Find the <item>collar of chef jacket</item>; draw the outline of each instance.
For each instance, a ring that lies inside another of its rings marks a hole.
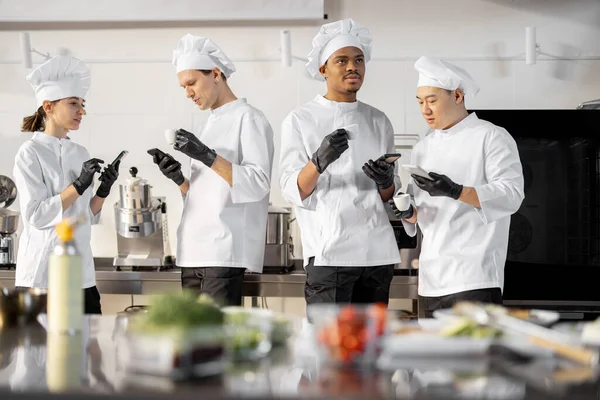
[[[60,152],[60,150],[64,145],[66,141],[71,139],[67,137],[64,139],[58,138],[42,132],[34,132],[33,136],[33,140],[42,144],[54,151]]]
[[[471,113],[466,117],[455,125],[450,128],[446,130],[435,130],[436,136],[443,135],[448,136],[459,132],[469,126],[473,122],[477,120],[478,118],[475,113]]]
[[[210,110],[211,116],[212,117],[219,117],[234,110],[243,105],[247,104],[246,98],[239,98],[239,99],[232,101],[212,110]]]
[[[353,111],[357,109],[358,105],[358,101],[352,102],[337,102],[326,99],[325,96],[317,95],[314,100],[317,103],[327,107],[344,111]]]

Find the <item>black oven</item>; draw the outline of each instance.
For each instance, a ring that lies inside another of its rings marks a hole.
[[[506,305],[559,310],[563,319],[592,319],[600,315],[600,110],[471,110],[477,113],[478,117],[503,127],[514,137],[518,146],[525,180],[525,198],[521,207],[511,218],[509,246],[505,271],[504,301]]]

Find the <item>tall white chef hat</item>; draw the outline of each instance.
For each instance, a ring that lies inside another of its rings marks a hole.
[[[319,32],[313,39],[312,43],[313,47],[308,56],[307,70],[313,78],[321,81],[325,80],[319,71],[319,67],[325,64],[327,60],[333,53],[342,48],[351,46],[359,48],[364,52],[365,62],[370,61],[372,45],[372,37],[369,31],[361,25],[357,23],[351,18],[342,20],[322,25]]]
[[[417,60],[414,66],[419,73],[419,78],[417,87],[426,86],[436,87],[448,90],[452,90],[461,89],[465,95],[469,95],[475,97],[479,91],[479,87],[467,71],[457,66],[433,57],[423,56]]]
[[[177,47],[173,52],[173,57],[172,62],[176,67],[177,73],[186,70],[210,70],[216,67],[228,78],[236,71],[234,64],[220,48],[211,40],[207,38],[187,34],[179,40]]]
[[[74,97],[85,98],[90,86],[91,78],[89,68],[80,60],[67,55],[60,55],[52,58],[31,72],[26,78],[34,90],[36,98],[37,108],[41,106],[44,100],[54,101],[70,97]]]

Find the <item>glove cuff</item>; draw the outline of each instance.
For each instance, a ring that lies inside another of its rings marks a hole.
[[[102,184],[101,184],[98,189],[95,195],[101,198],[106,198],[110,193],[110,187],[107,188],[107,187]]]
[[[414,208],[411,203],[411,206],[410,204],[409,209],[403,212],[402,219],[409,219],[413,217],[414,213]]]
[[[381,183],[377,183],[378,190],[379,189],[384,190],[390,188],[393,184],[394,186],[394,179],[393,175],[390,177],[385,182]]]
[[[317,155],[317,152],[315,152],[312,157],[311,160],[311,161],[315,166],[320,175],[321,174],[324,172],[325,168],[322,168],[319,163]]]
[[[85,185],[81,183],[81,182],[78,177],[72,184],[79,195],[81,196],[89,186],[85,186]]]
[[[207,166],[207,167],[211,168],[216,158],[217,154],[214,150],[210,149],[203,155],[203,156],[201,160],[199,160]]]
[[[172,180],[179,186],[181,186],[185,181],[185,176],[184,178],[183,174],[179,174],[179,175],[173,178]]]
[[[463,189],[463,185],[459,185],[457,184],[453,189],[451,193],[450,192],[451,197],[455,200],[458,200],[460,197],[462,193]]]

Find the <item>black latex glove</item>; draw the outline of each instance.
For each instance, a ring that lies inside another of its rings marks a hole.
[[[116,181],[119,175],[120,160],[115,165],[109,164],[104,169],[100,177],[101,183],[96,193],[97,197],[106,198],[110,193],[111,189],[113,185]]]
[[[432,196],[446,196],[458,201],[464,186],[454,183],[451,179],[446,176],[432,172],[428,174],[435,180],[430,180],[414,175],[410,175],[415,181],[418,187],[427,192]]]
[[[364,164],[362,168],[363,172],[371,179],[376,183],[379,189],[386,189],[393,185],[394,185],[394,165],[381,160],[374,161],[369,159],[369,162]]]
[[[320,146],[312,156],[311,160],[315,165],[319,173],[322,174],[330,164],[339,158],[344,151],[348,149],[348,139],[349,137],[347,131],[343,129],[338,129],[330,134],[325,136]]]
[[[409,210],[401,211],[396,207],[396,206],[392,198],[388,202],[390,205],[392,210],[397,218],[404,219],[409,219],[413,217],[414,213],[414,209],[412,205],[407,209]]]
[[[73,183],[73,185],[80,196],[92,185],[94,174],[100,172],[101,168],[100,164],[104,163],[104,161],[96,158],[83,162],[82,169],[80,175]]]
[[[178,150],[192,158],[200,161],[210,168],[214,162],[217,156],[216,152],[208,147],[197,138],[194,134],[182,129],[178,129],[176,132],[176,140],[174,145],[174,149]]]
[[[153,161],[159,168],[162,173],[168,178],[172,180],[179,186],[184,183],[185,179],[182,172],[181,168],[181,164],[176,160],[169,154],[161,151],[157,149],[152,149],[147,152],[153,156]]]

